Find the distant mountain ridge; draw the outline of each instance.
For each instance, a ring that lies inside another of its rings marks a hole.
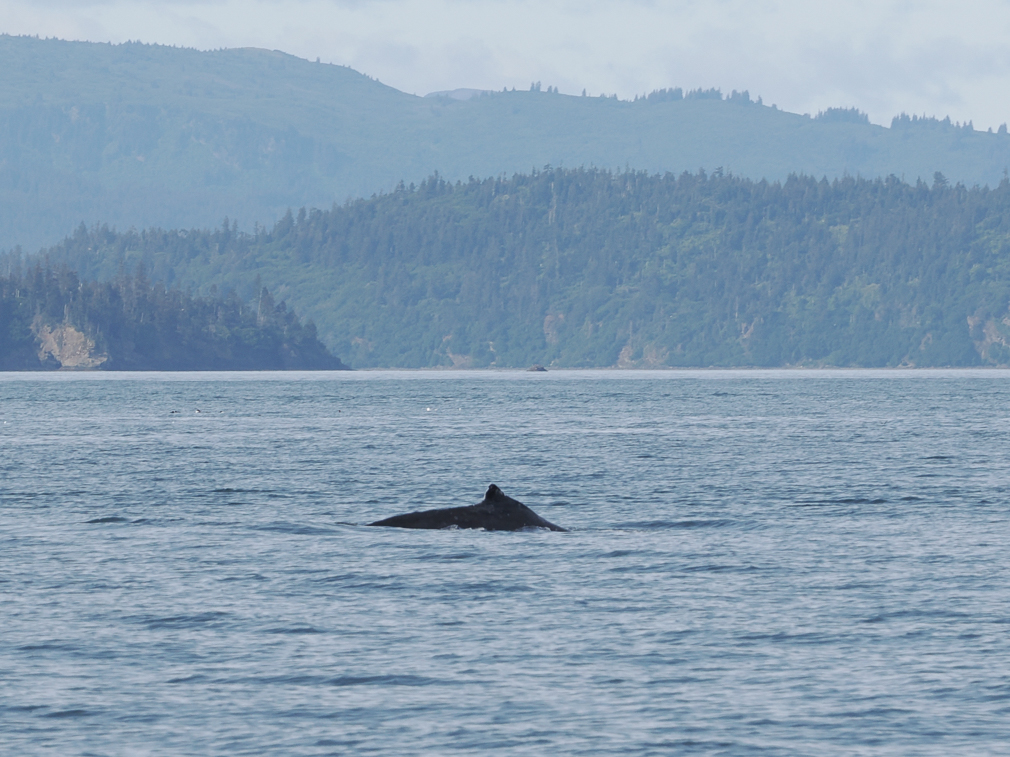
[[[217,227],[226,215],[245,228],[275,222],[289,207],[322,207],[394,189],[398,182],[419,182],[436,171],[449,180],[523,173],[546,165],[674,172],[723,169],[745,178],[783,180],[793,172],[819,177],[894,175],[910,182],[942,172],[951,183],[997,185],[1010,163],[1010,135],[986,133],[937,119],[898,117],[890,129],[870,124],[857,112],[834,108],[815,118],[784,112],[737,92],[664,90],[632,101],[561,95],[552,88],[502,92],[461,99],[452,96],[418,97],[395,90],[348,68],[306,61],[277,51],[234,49],[205,52],[136,43],[112,45],[0,35],[0,240],[0,250],[19,245],[30,251],[59,240],[81,223],[105,222],[121,229]]]

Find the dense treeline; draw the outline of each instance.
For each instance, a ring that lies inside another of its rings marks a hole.
[[[23,274],[15,260],[9,259],[7,276],[0,278],[0,370],[27,370],[69,368],[98,368],[110,370],[208,370],[337,369],[346,367],[319,342],[313,323],[303,325],[284,303],[276,304],[265,287],[251,306],[244,303],[233,293],[227,298],[203,298],[148,282],[141,270],[131,276],[121,275],[102,283],[81,281],[71,269],[36,265]]]
[[[640,365],[969,365],[1010,363],[1010,181],[993,189],[950,186],[939,173],[932,184],[848,178],[832,181],[795,176],[782,183],[756,182],[716,172],[674,175],[555,169],[524,175],[451,184],[436,176],[421,184],[326,211],[303,211],[250,235],[227,224],[214,231],[117,233],[103,227],[81,230],[47,254],[90,277],[109,278],[121,267],[143,263],[156,279],[175,285],[235,287],[248,294],[256,276],[320,325],[322,338],[356,365],[400,366],[549,364],[575,366]]]

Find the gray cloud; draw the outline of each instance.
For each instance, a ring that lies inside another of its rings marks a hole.
[[[169,0],[142,2],[113,0],[0,0],[2,32],[102,41],[139,40],[204,48],[259,46],[348,65],[403,90],[418,93],[460,87],[500,89],[504,86],[524,88],[537,79],[564,92],[616,93],[625,98],[664,86],[743,88],[790,111],[812,112],[834,105],[858,106],[884,124],[899,111],[945,115],[983,127],[1010,120],[1010,6],[999,0],[960,5],[930,0],[925,2],[845,0],[831,5],[790,0],[623,1],[521,0]]]

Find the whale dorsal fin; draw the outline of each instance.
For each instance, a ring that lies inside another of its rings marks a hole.
[[[495,498],[503,495],[502,491],[496,484],[491,484],[488,488],[486,492],[485,497],[487,499]]]

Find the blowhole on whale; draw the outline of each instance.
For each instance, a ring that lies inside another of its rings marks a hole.
[[[444,529],[448,528],[471,529],[484,529],[490,531],[515,531],[527,528],[542,528],[563,533],[568,530],[545,520],[524,504],[505,495],[498,486],[491,484],[488,488],[483,500],[476,505],[428,510],[398,515],[368,524],[374,526],[422,529]]]

